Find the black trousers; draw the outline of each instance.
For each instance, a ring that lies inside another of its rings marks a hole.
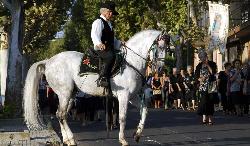
[[[100,77],[103,77],[110,78],[111,74],[111,71],[114,64],[115,58],[115,52],[113,50],[109,49],[101,51],[97,51],[97,52],[103,63],[100,71]]]

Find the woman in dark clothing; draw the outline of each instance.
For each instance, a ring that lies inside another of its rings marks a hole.
[[[202,118],[202,123],[211,125],[213,124],[212,117],[214,113],[214,109],[213,94],[209,92],[209,86],[213,84],[216,80],[215,73],[216,75],[217,66],[215,62],[211,61],[208,60],[207,54],[205,51],[201,51],[198,56],[201,61],[196,67],[195,74],[196,79],[200,82],[199,86],[200,102],[198,108],[198,115],[200,115],[204,118]]]
[[[181,91],[180,83],[181,81],[180,76],[177,72],[177,68],[173,68],[173,72],[171,76],[170,77],[170,89],[171,97],[173,98],[174,102],[174,106],[177,110],[177,108],[181,108],[181,100],[183,95]]]
[[[249,111],[250,91],[250,61],[247,63],[245,63],[243,68],[244,78],[243,90],[244,102],[244,114],[247,114],[248,116]]]
[[[188,88],[185,81],[186,81],[187,77],[186,71],[183,69],[181,69],[179,83],[179,85],[181,89],[181,91],[180,91],[182,95],[181,98],[182,96],[180,103],[181,101],[181,106],[183,110],[185,110],[187,101],[188,101],[186,94],[186,92],[187,94],[186,89],[188,89]]]
[[[228,103],[227,88],[226,89],[228,81],[231,67],[231,63],[225,63],[224,65],[225,71],[221,71],[219,72],[218,81],[218,92],[220,93],[221,99],[221,103],[223,107],[223,112],[226,114],[228,114],[229,110]]]
[[[151,83],[153,91],[153,95],[155,106],[155,108],[160,108],[161,98],[161,86],[162,88],[160,77],[159,78],[157,71],[154,75],[153,79],[152,80],[152,85]]]
[[[165,111],[166,110],[168,109],[170,105],[169,96],[169,86],[170,82],[169,77],[164,71],[161,79],[163,80],[161,80],[162,88],[162,99],[164,107]]]
[[[195,79],[193,71],[193,67],[192,66],[188,66],[187,69],[187,74],[185,79],[185,83],[187,87],[186,87],[185,91],[185,95],[187,100],[188,108],[188,110],[195,110],[195,101],[197,101],[196,98],[195,93],[195,89],[194,82],[195,84]],[[191,108],[190,101],[192,102],[192,106]]]

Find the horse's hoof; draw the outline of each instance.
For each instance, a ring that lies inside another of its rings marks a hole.
[[[129,144],[127,142],[123,143],[120,141],[119,141],[122,146],[129,146]]]
[[[137,133],[136,135],[136,132],[134,132],[133,135],[134,140],[138,143],[140,139],[140,137]]]
[[[74,140],[72,141],[68,140],[64,142],[63,141],[63,146],[77,146],[76,142]]]
[[[63,146],[78,146],[76,144],[74,145],[67,144],[63,143]]]

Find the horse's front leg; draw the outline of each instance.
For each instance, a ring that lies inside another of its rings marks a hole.
[[[119,141],[122,145],[123,146],[127,146],[129,145],[125,138],[124,132],[126,124],[127,107],[128,105],[128,97],[120,97],[119,100],[119,120],[120,126],[119,137]]]
[[[142,131],[143,131],[146,118],[148,112],[147,105],[146,107],[144,103],[143,105],[142,107],[141,111],[142,109],[141,114],[141,119],[137,128],[136,132],[134,132],[133,136],[135,141],[138,142],[139,142],[139,140],[141,136]]]

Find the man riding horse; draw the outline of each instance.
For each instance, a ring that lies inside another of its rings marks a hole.
[[[99,57],[102,61],[103,62],[99,75],[98,86],[107,87],[109,86],[109,80],[111,75],[111,71],[114,64],[115,58],[115,49],[119,49],[121,45],[124,42],[122,42],[118,40],[114,37],[114,32],[110,21],[114,15],[118,15],[119,14],[115,9],[115,3],[110,1],[101,4],[100,13],[100,17],[95,20],[92,25],[91,34],[91,38],[94,45],[94,49],[97,53]]]

